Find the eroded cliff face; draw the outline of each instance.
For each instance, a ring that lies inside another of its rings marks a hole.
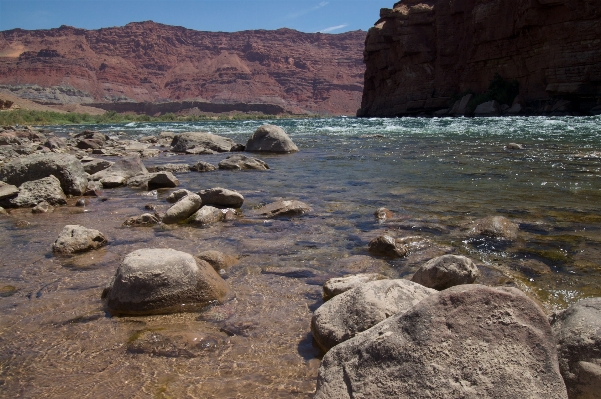
[[[287,29],[250,31],[230,33],[197,31],[149,22],[97,30],[86,30],[63,26],[57,29],[28,31],[18,29],[0,32],[0,84],[18,94],[41,102],[56,103],[74,103],[136,101],[157,102],[192,100],[216,103],[261,103],[278,105],[288,112],[311,112],[335,114],[354,114],[360,105],[364,70],[362,55],[365,32],[358,31],[341,34],[309,34]]]
[[[601,104],[601,0],[403,0],[390,9],[382,9],[379,21],[369,31],[366,39],[364,57],[367,68],[360,116],[388,116],[445,113],[459,97],[467,92],[483,93],[497,74],[510,81],[519,81],[519,96],[515,101],[520,102],[522,113],[542,113],[556,111],[586,113]]]

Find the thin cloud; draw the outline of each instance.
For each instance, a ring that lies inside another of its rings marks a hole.
[[[334,26],[323,29],[317,32],[322,33],[327,33],[344,28],[348,26],[348,24],[343,24],[335,26]]]
[[[317,5],[313,7],[290,14],[286,16],[286,19],[294,19],[320,9],[324,7],[329,4],[329,2],[323,1]]]

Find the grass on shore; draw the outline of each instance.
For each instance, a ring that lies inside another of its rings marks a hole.
[[[159,116],[154,116],[131,114],[124,114],[113,111],[109,111],[102,115],[94,115],[78,113],[64,113],[43,111],[21,110],[15,110],[13,111],[4,111],[0,112],[0,126],[15,125],[54,125],[77,124],[98,124],[117,123],[140,122],[188,122],[212,120],[255,120],[270,119],[299,118],[322,117],[317,115],[313,116],[305,115],[273,115],[251,114],[242,114],[211,116],[207,115],[189,116],[182,116],[169,113]]]

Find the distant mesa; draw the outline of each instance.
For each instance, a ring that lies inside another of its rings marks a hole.
[[[107,110],[155,115],[169,112],[212,113],[237,112],[275,114],[289,113],[297,114],[353,115],[360,106],[364,74],[363,53],[365,32],[357,31],[338,34],[304,33],[289,29],[244,31],[231,33],[198,31],[146,21],[127,24],[127,26],[88,30],[65,26],[55,29],[30,31],[19,29],[0,32],[0,91],[44,105],[84,104]]]

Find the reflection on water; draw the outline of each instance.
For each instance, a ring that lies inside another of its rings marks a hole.
[[[540,301],[550,312],[582,298],[601,295],[601,151],[600,118],[539,118],[443,119],[337,119],[274,121],[287,130],[302,151],[289,155],[260,155],[272,168],[267,171],[191,173],[177,175],[183,188],[195,191],[217,186],[238,190],[246,197],[243,212],[280,198],[298,199],[309,204],[315,211],[301,218],[261,221],[249,217],[205,228],[166,225],[153,228],[125,228],[121,223],[130,216],[142,214],[146,204],[164,205],[170,190],[159,190],[155,195],[125,188],[104,191],[104,200],[91,199],[84,210],[71,204],[41,216],[19,209],[0,219],[0,397],[155,397],[159,398],[312,397],[319,360],[308,330],[311,313],[321,302],[321,285],[329,277],[375,270],[393,277],[409,276],[427,259],[447,252],[467,254],[481,266],[483,284],[518,286]],[[233,301],[195,313],[161,316],[114,318],[106,316],[99,296],[125,254],[146,247],[172,248],[194,254],[212,248],[239,257],[240,262],[224,273],[237,295]],[[119,138],[139,137],[165,131],[208,131],[244,142],[262,122],[219,122],[198,123],[106,125],[95,127]],[[53,257],[50,246],[66,223],[100,229],[110,240],[108,248],[70,258]],[[519,239],[512,243],[468,238],[465,231],[474,219],[492,215],[503,215],[520,224]],[[373,259],[366,251],[368,241],[385,232],[401,237],[410,235],[415,249],[405,260]],[[144,161],[148,166],[162,163],[207,161],[216,164],[226,155],[169,156],[165,153]],[[396,218],[378,224],[372,213],[382,205],[394,211]],[[509,142],[523,143],[525,150],[505,150]],[[57,132],[67,134],[72,127],[56,127]]]

